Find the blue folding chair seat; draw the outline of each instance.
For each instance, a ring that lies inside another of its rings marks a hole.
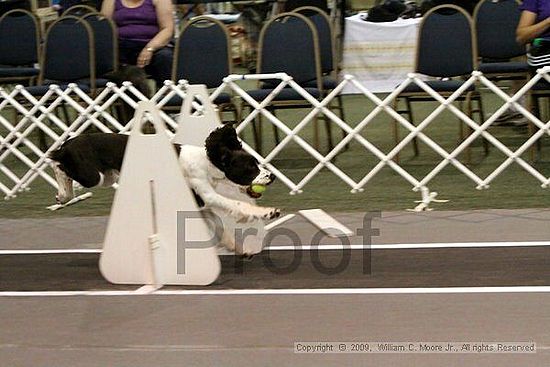
[[[68,87],[69,83],[60,83],[52,82],[48,84],[44,84],[37,86],[32,86],[24,88],[32,95],[35,96],[40,96],[46,94],[47,92],[50,88],[51,84],[56,84],[63,90],[64,90]],[[87,94],[91,92],[91,89],[89,84],[77,83],[78,88],[80,89]]]
[[[426,81],[425,83],[437,92],[440,93],[451,93],[455,91],[465,84],[465,81],[461,80],[436,80],[432,81]],[[402,93],[423,93],[425,92],[421,87],[414,83],[408,85],[403,91]],[[470,85],[465,92],[475,92],[475,85]]]
[[[105,88],[108,82],[109,84],[110,80],[105,78],[96,78],[95,81],[95,87],[99,89],[101,88]],[[88,78],[83,78],[85,79],[80,79],[77,81],[75,82],[78,84],[82,84],[90,86],[91,84],[91,80]]]
[[[4,66],[0,66],[0,78],[11,78],[9,77],[17,78],[21,78],[38,76],[39,72],[39,69],[31,67],[22,67]]]
[[[478,70],[486,74],[498,74],[521,73],[526,75],[529,70],[529,66],[527,62],[521,62],[483,62],[478,65]]]
[[[214,104],[219,105],[230,103],[231,103],[232,99],[231,95],[227,93],[222,92],[217,96],[213,102]],[[181,107],[183,103],[183,99],[178,95],[175,95],[163,106],[168,107]]]
[[[321,83],[323,91],[329,91],[335,88],[339,84],[337,80],[334,77],[326,75],[321,78]],[[313,80],[308,82],[302,83],[302,87],[314,88],[318,87],[317,86],[317,80]]]
[[[305,101],[302,95],[295,90],[291,88],[283,88],[273,99],[273,101],[285,101],[289,100],[296,101],[300,100]],[[263,89],[252,90],[247,92],[253,99],[257,101],[261,101],[265,99],[274,89],[270,88],[261,88]],[[321,94],[318,88],[313,88],[305,87],[304,89],[315,98],[318,99],[321,95]]]

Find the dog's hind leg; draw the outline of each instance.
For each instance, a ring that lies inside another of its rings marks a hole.
[[[116,170],[106,170],[103,175],[100,173],[101,176],[100,185],[104,187],[109,187],[118,182],[119,177],[120,175],[118,171]]]
[[[73,180],[62,170],[60,168],[58,163],[51,164],[52,165],[58,186],[58,192],[56,196],[56,202],[63,204],[69,201],[74,198],[73,184]]]

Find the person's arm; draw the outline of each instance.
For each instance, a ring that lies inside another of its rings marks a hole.
[[[138,57],[137,64],[138,67],[144,67],[150,63],[153,52],[165,46],[174,37],[174,29],[173,6],[171,0],[153,0],[153,4],[155,5],[159,27],[159,32],[146,45]]]
[[[114,0],[104,0],[102,4],[101,10],[101,14],[107,18],[111,19],[113,18],[114,8]]]
[[[537,14],[530,11],[524,10],[521,15],[516,31],[516,39],[518,43],[525,44],[531,41],[535,38],[543,33],[550,28],[550,18],[547,18],[539,23],[535,23],[536,21]]]

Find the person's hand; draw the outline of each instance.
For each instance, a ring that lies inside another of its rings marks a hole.
[[[137,66],[141,68],[142,68],[150,64],[153,55],[153,51],[149,49],[147,47],[142,50],[138,56],[137,61]]]

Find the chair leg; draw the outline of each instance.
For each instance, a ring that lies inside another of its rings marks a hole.
[[[319,129],[318,125],[319,121],[317,114],[313,119],[314,123],[313,124],[313,142],[314,148],[318,151],[320,151],[319,134]]]
[[[470,126],[466,124],[465,134],[462,135],[460,143],[468,136],[471,134],[472,130]],[[466,149],[466,160],[467,164],[471,164],[471,152],[470,145],[468,145]],[[468,115],[471,119],[471,102],[467,96],[466,104],[467,108],[467,117]],[[463,121],[459,119],[461,125],[465,125]],[[460,107],[461,111],[463,106]]]
[[[280,136],[279,131],[276,125],[272,124],[273,131],[275,143],[277,146],[280,142]],[[269,111],[274,115],[272,116],[276,116],[276,112],[275,109],[269,109]]]
[[[407,112],[409,119],[410,123],[416,126],[414,123],[414,119],[413,115],[412,106],[409,98],[405,98],[407,108]],[[414,155],[416,158],[419,154],[419,148],[418,141],[417,137],[414,137],[412,143],[413,141],[413,147]]]
[[[529,108],[537,118],[541,119],[541,111],[539,103],[539,97],[530,93],[528,97],[528,104]],[[530,152],[529,154],[531,162],[533,162],[540,156],[541,146],[541,142],[539,138],[535,144],[531,146],[529,150]],[[528,133],[530,137],[535,133],[536,129],[535,125],[529,121],[528,126]]]
[[[252,126],[253,134],[255,145],[255,149],[258,154],[262,155],[262,127],[261,114],[258,114],[254,119],[252,122]],[[250,107],[250,112],[252,112],[252,107]]]
[[[234,117],[235,121],[235,125],[239,123],[240,123],[240,111],[234,103],[232,103],[232,110]]]
[[[67,107],[67,106],[64,102],[61,106],[65,121],[68,126],[70,124],[70,120],[69,113]]]
[[[325,116],[323,116],[324,124],[325,122],[325,127],[327,135],[328,152],[332,151],[332,150],[334,147],[332,137],[331,120],[329,119]]]
[[[482,101],[482,98],[479,94],[476,99],[477,104],[478,108],[476,112],[478,113],[479,121],[479,125],[481,125],[485,122],[485,118]],[[486,157],[489,153],[490,147],[489,141],[483,137],[482,136],[483,141],[484,153]]]
[[[341,94],[338,94],[336,98],[338,106],[339,114],[340,119],[345,122],[346,122],[344,109],[343,98]],[[342,138],[343,140],[347,136],[347,132],[343,129],[342,130]],[[343,150],[348,150],[350,146],[351,142],[350,140],[350,143],[346,144]]]
[[[395,145],[397,145],[399,141],[400,136],[399,135],[399,125],[397,121],[398,120],[393,119],[393,129],[394,141]],[[399,163],[400,159],[399,155],[401,154],[398,152],[394,155],[393,160],[397,163]],[[398,109],[398,99],[396,98],[393,102],[393,108],[396,112]]]

